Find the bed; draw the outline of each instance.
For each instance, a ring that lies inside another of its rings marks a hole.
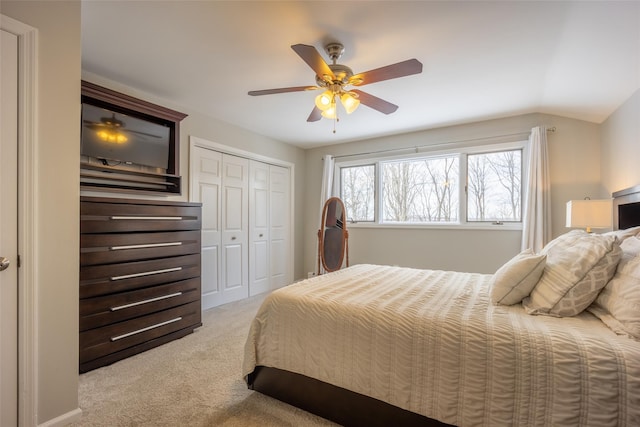
[[[252,322],[245,348],[242,373],[249,387],[343,425],[364,426],[412,425],[431,426],[579,426],[640,426],[640,335],[634,336],[640,328],[634,298],[639,298],[640,243],[639,187],[614,194],[615,219],[627,229],[593,236],[576,230],[554,239],[540,254],[520,254],[492,275],[374,265],[357,265],[281,288],[267,297]],[[569,291],[557,289],[559,283],[576,281]],[[574,256],[581,268],[561,264]],[[584,256],[596,246],[604,251],[597,256]],[[585,300],[583,287],[586,282],[593,296]],[[564,294],[551,305],[545,305],[558,291]],[[506,282],[510,291],[497,296]],[[527,273],[521,273],[523,262],[528,262]],[[505,294],[517,303],[506,304]],[[519,276],[512,274],[517,263]],[[508,284],[513,278],[519,286]],[[630,282],[634,293],[628,294]]]

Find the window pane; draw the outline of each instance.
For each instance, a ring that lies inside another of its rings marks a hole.
[[[341,167],[341,198],[345,206],[346,211],[347,221],[374,221],[375,171],[374,165],[365,165],[367,166]]]
[[[459,203],[458,198],[459,162],[457,156],[444,157],[388,162],[381,163],[383,186],[383,208],[382,217],[384,222],[418,223],[441,222],[453,222],[458,220]]]
[[[521,221],[521,188],[522,150],[513,150],[509,151],[468,155],[467,200],[467,221]]]

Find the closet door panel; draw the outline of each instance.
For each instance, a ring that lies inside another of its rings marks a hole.
[[[221,303],[225,303],[238,300],[249,296],[248,269],[248,245],[249,161],[243,158],[222,154],[223,175],[222,180],[223,201],[221,206],[222,218],[222,274],[223,282]]]
[[[202,248],[201,252],[202,262],[201,284],[202,288],[202,309],[219,305],[222,297],[220,267],[220,249],[222,236],[221,229],[220,207],[221,203],[222,169],[222,154],[211,150],[195,147],[192,153],[192,162],[190,171],[192,175],[191,184],[191,200],[202,203]]]
[[[289,267],[293,261],[290,251],[290,177],[288,168],[274,166],[270,166],[270,260],[270,277],[271,289],[275,289],[290,284],[292,280],[290,276]]]
[[[251,296],[270,291],[269,243],[269,184],[270,168],[267,164],[256,161],[250,161],[250,199],[249,204],[250,214],[249,218],[250,226],[249,244],[250,248],[249,268],[250,294]]]

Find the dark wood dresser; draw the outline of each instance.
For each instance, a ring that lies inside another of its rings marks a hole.
[[[201,203],[196,203],[93,197],[80,197],[80,237],[79,368],[81,373],[106,365],[189,334],[201,324]]]

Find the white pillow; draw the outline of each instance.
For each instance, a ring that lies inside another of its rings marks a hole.
[[[620,242],[624,241],[625,239],[629,237],[636,236],[640,233],[640,226],[634,226],[636,227],[626,228],[628,229],[615,230],[610,232],[604,233],[605,236],[612,235],[617,237]]]
[[[514,257],[498,269],[494,275],[490,283],[490,294],[492,302],[496,304],[511,305],[519,303],[530,294],[532,290],[542,275],[545,265],[546,255],[539,255],[534,253],[531,249],[527,249]]]
[[[560,317],[577,315],[589,306],[596,298],[601,290],[614,274],[621,255],[619,242],[614,235],[589,234],[582,230],[573,230],[556,238],[542,249],[541,254],[547,254],[546,266],[540,280],[532,291],[529,297],[524,299],[523,304],[528,314],[542,314]]]
[[[640,341],[640,239],[636,237],[629,237],[622,242],[621,247],[623,253],[615,274],[611,280],[605,287],[588,310],[599,318],[611,329],[619,335],[626,335]]]

